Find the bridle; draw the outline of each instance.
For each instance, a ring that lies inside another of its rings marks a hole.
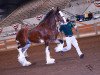
[[[65,16],[62,15],[58,12],[59,13],[54,15],[56,23],[56,28],[59,33],[60,24],[59,23],[63,21],[64,23],[63,18]],[[61,17],[58,17],[59,16]],[[59,18],[60,18],[60,19],[59,20]]]

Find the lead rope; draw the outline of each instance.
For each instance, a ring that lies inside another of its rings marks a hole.
[[[60,24],[57,24],[57,29],[59,33],[60,34],[58,34],[61,40],[63,40],[63,34],[64,33],[60,32],[59,27],[60,29]]]

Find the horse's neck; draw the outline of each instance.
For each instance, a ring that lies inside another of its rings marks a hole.
[[[56,22],[54,17],[50,19],[47,21],[47,23],[48,27],[53,30],[54,29],[56,29],[57,25],[56,27]]]
[[[51,15],[51,17],[45,19],[40,22],[38,26],[46,28],[53,30],[57,29],[56,21],[54,15]]]

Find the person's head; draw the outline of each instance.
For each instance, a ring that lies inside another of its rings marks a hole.
[[[70,21],[67,17],[66,22],[70,22]]]

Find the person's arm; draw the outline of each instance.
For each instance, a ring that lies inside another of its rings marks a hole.
[[[77,32],[78,30],[78,29],[76,25],[75,24],[74,28]]]
[[[74,23],[72,23],[72,27],[76,30],[74,31],[78,31],[78,28],[76,24]]]

